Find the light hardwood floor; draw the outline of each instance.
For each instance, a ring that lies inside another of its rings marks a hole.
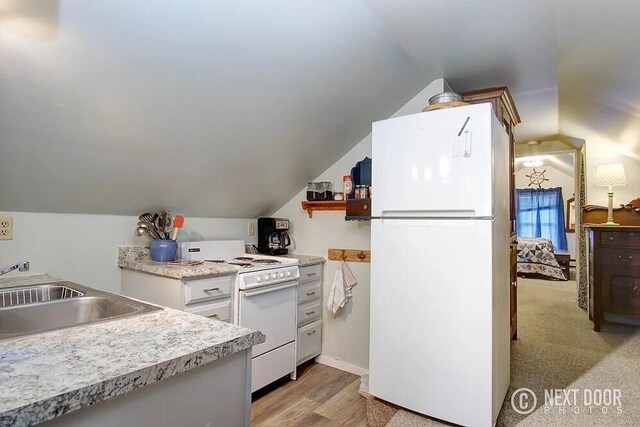
[[[283,380],[254,394],[251,410],[251,426],[366,426],[366,401],[358,392],[360,381],[360,377],[356,375],[323,365],[311,362],[299,367],[297,381]]]

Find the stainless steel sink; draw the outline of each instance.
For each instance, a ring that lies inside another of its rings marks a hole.
[[[0,289],[0,308],[11,307],[41,302],[45,302],[82,296],[84,294],[77,290],[61,284],[42,284],[33,286],[4,289]]]
[[[45,284],[0,289],[0,340],[9,338],[81,325],[123,318],[129,316],[138,315],[162,309],[162,308],[127,298],[122,296],[101,291],[70,282],[57,282]]]

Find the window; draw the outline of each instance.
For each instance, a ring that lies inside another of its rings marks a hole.
[[[518,236],[525,237],[538,237],[550,239],[558,250],[567,250],[567,240],[565,232],[564,207],[561,187],[548,189],[520,189],[516,190],[516,231]]]

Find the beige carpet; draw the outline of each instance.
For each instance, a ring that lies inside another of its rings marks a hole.
[[[592,325],[585,312],[576,306],[576,282],[557,282],[529,279],[519,279],[518,299],[519,339],[512,344],[511,386],[497,422],[497,426],[640,426],[640,365],[640,327],[605,323],[600,333],[593,332]],[[608,406],[606,415],[602,406],[584,406],[582,399],[585,390],[606,389],[621,389],[621,406]],[[536,393],[538,401],[536,410],[527,415],[518,414],[511,407],[510,399],[513,392],[522,387],[529,388]],[[560,405],[565,409],[544,405],[544,389],[576,389],[577,406]],[[408,426],[432,426],[441,424],[414,414],[399,409],[388,422],[387,427]]]

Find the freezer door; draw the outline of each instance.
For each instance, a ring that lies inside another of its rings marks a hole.
[[[372,216],[407,216],[422,217],[441,216],[486,217],[491,216],[493,199],[492,187],[492,120],[496,120],[489,103],[434,111],[391,119],[374,123],[372,137],[372,191],[374,199],[372,206]]]
[[[379,398],[423,414],[462,425],[489,426],[493,425],[492,414],[492,259],[491,241],[493,221],[435,220],[372,220],[372,235],[370,334],[370,393]],[[502,329],[508,334],[508,314]],[[504,283],[505,292],[508,296],[508,284]]]

